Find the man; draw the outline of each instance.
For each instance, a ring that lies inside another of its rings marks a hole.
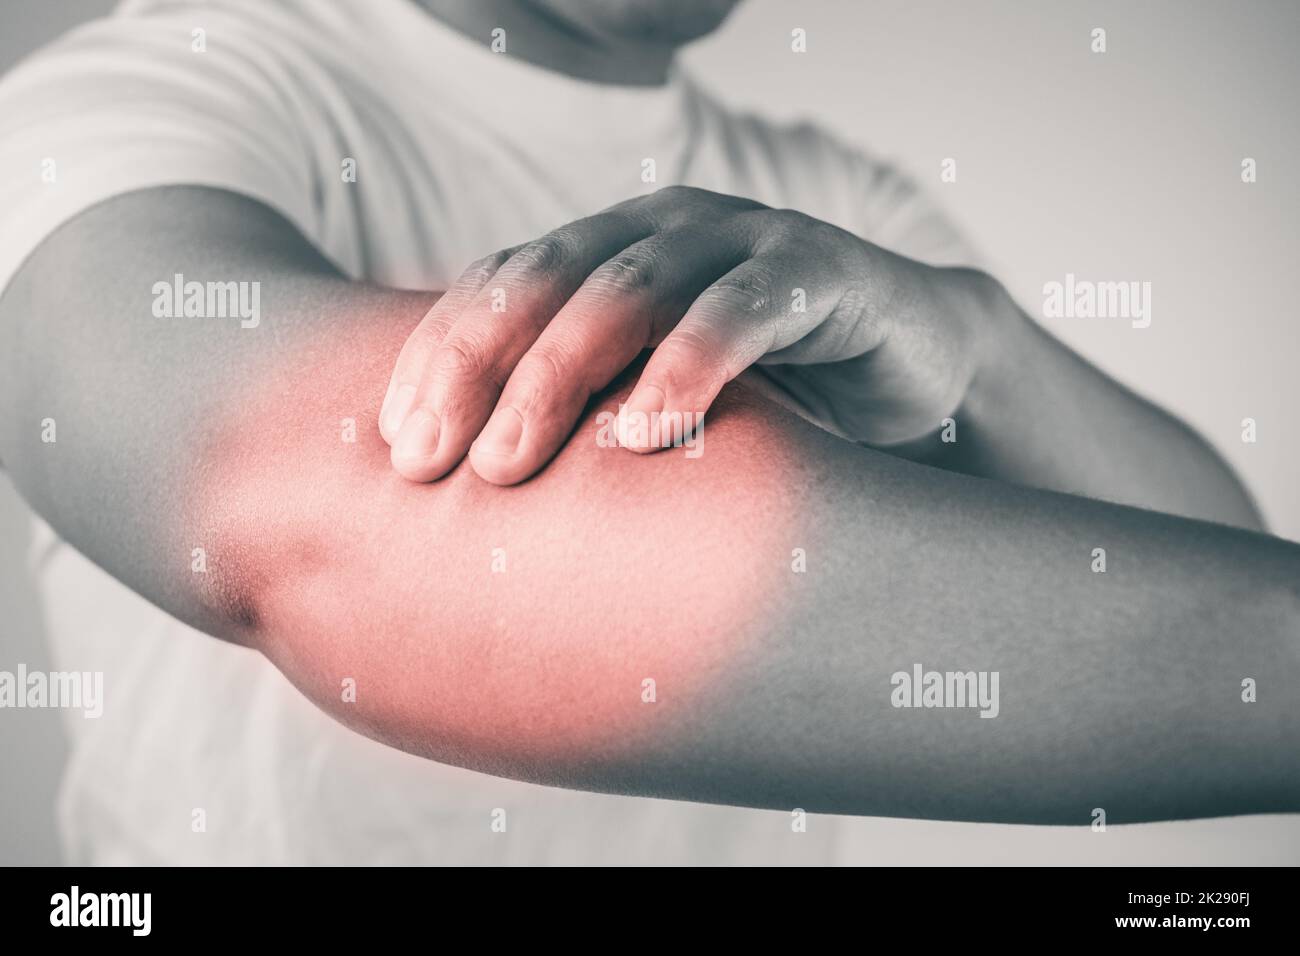
[[[99,862],[833,861],[840,846],[831,820],[793,839],[785,816],[543,789],[447,766],[574,788],[782,809],[1084,824],[1098,805],[1117,820],[1296,808],[1296,714],[1274,703],[1243,713],[1239,676],[1265,671],[1294,680],[1297,548],[1254,533],[1052,493],[1066,491],[1255,528],[1259,520],[1237,481],[1193,434],[1108,381],[1026,323],[991,279],[966,269],[961,241],[897,174],[809,129],[787,130],[728,114],[673,69],[673,50],[721,23],[731,2],[561,0],[230,3],[138,2],[42,51],[0,85],[4,407],[0,457],[43,519],[43,582],[61,667],[106,672],[105,717],[77,733],[60,816],[74,858]],[[898,707],[892,677],[916,664],[999,679],[1007,701],[920,714]],[[631,429],[628,411],[688,414],[704,454],[634,455],[597,438],[613,413],[620,442],[646,452],[664,443]],[[1098,546],[1144,570],[1124,579],[1092,572]],[[622,374],[643,346],[658,346],[647,365]],[[946,418],[961,432],[955,451],[939,438]],[[1172,676],[1152,665],[1178,658],[1196,663]],[[385,744],[343,731],[322,710]]]

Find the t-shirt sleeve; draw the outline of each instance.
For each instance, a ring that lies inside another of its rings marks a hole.
[[[816,134],[810,130],[805,134],[808,139],[819,136],[820,163],[825,167],[825,181],[837,194],[835,203],[846,211],[847,227],[872,243],[907,257],[938,266],[979,266],[979,256],[934,198],[897,165],[845,144],[827,133]]]
[[[897,166],[849,145],[814,123],[773,124],[754,117],[740,119],[745,135],[739,140],[747,149],[736,151],[751,177],[794,208],[844,228],[873,243],[913,259],[940,266],[980,266],[977,254],[931,196]]]
[[[83,210],[110,197],[148,187],[184,184],[210,186],[239,192],[275,208],[310,237],[319,216],[312,164],[302,130],[311,128],[309,99],[277,51],[264,23],[211,9],[198,16],[190,9],[143,16],[118,16],[84,25],[26,59],[0,81],[0,289],[4,288],[29,254],[51,232]]]
[[[894,166],[857,153],[851,160],[853,173],[861,203],[861,220],[857,233],[877,245],[913,259],[937,266],[980,266],[978,255],[935,201],[911,178]]]

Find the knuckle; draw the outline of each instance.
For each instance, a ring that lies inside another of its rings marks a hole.
[[[424,359],[434,351],[445,336],[449,326],[445,320],[431,317],[418,325],[408,338],[404,351],[411,359],[420,360]]]
[[[670,202],[676,202],[696,197],[705,191],[696,188],[680,184],[671,184],[657,189],[655,195],[665,201]]]
[[[654,284],[658,274],[658,264],[654,255],[646,251],[625,251],[616,255],[605,263],[592,278],[593,284],[601,289],[621,293],[628,293],[644,289]]]
[[[442,323],[425,322],[412,331],[402,348],[395,365],[395,376],[405,381],[418,382],[430,366],[432,359],[445,336],[447,326]]]
[[[462,407],[477,400],[473,397],[486,390],[496,394],[504,388],[508,375],[483,347],[463,334],[445,339],[434,352],[429,363],[428,387],[431,395],[446,408]]]
[[[729,213],[740,214],[752,212],[757,213],[769,211],[771,207],[748,197],[717,193],[708,194],[721,206],[725,208]]]
[[[851,288],[844,291],[830,312],[828,320],[843,325],[847,335],[851,335],[853,331],[865,325],[872,314],[873,296],[858,288]]]
[[[573,377],[570,372],[571,364],[568,356],[560,350],[549,347],[537,347],[525,354],[516,368],[516,374],[524,392],[537,398],[569,386]]]
[[[706,208],[707,199],[714,195],[705,190],[678,184],[663,187],[652,194],[651,218],[661,228],[674,228],[688,222],[701,215],[702,210]]]
[[[430,362],[431,371],[436,378],[446,381],[453,380],[480,379],[487,373],[489,364],[481,349],[462,338],[447,338],[435,349]]]
[[[467,285],[474,286],[480,286],[488,281],[509,259],[511,254],[509,250],[499,250],[486,256],[478,258],[467,267],[462,275],[462,282]]]
[[[561,265],[569,255],[571,244],[565,235],[557,231],[545,235],[528,243],[516,251],[509,261],[509,267],[512,272],[530,274],[551,272]]]
[[[750,267],[722,277],[711,286],[708,291],[709,296],[730,311],[753,313],[762,311],[768,307],[772,300],[773,277],[768,270],[756,267]]]
[[[773,209],[760,211],[765,221],[765,232],[773,235],[783,241],[788,241],[795,237],[805,235],[816,220],[796,210],[788,209]]]
[[[661,188],[652,194],[659,203],[673,205],[705,206],[728,212],[761,211],[769,208],[761,203],[748,198],[680,184],[672,184]]]

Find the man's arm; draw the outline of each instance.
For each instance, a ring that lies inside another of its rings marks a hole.
[[[919,460],[966,473],[1263,531],[1263,520],[1245,487],[1218,453],[1188,426],[1101,372],[1044,330],[1019,308],[999,282],[964,270],[930,270],[934,282],[951,286],[974,320],[989,329],[982,363],[957,414],[958,441],[945,444],[935,435],[912,450]]]
[[[134,193],[89,211],[45,241],[0,301],[4,369],[0,453],[29,502],[76,546],[144,596],[203,630],[256,647],[329,713],[379,740],[434,759],[556,785],[771,807],[960,819],[1085,823],[1098,805],[1115,821],[1300,808],[1299,719],[1289,690],[1300,680],[1300,547],[1256,534],[946,473],[872,452],[829,436],[734,385],[710,414],[702,455],[633,456],[606,445],[597,415],[613,409],[628,383],[599,398],[548,469],[516,488],[489,486],[463,465],[436,484],[411,484],[393,473],[375,421],[393,357],[433,296],[386,291],[340,279],[284,221],[247,200],[196,188]],[[179,272],[190,280],[261,281],[261,323],[241,330],[238,320],[154,318],[151,287]],[[999,673],[997,718],[981,719],[976,708],[894,708],[892,676],[923,670]],[[1243,679],[1259,681],[1258,703],[1241,702]],[[57,421],[57,442],[41,442],[43,419]],[[1094,574],[1094,548],[1107,550],[1107,572]]]
[[[441,477],[466,457],[482,478],[511,485],[534,475],[560,449],[593,392],[605,387],[646,348],[654,348],[628,401],[627,447],[645,453],[669,444],[675,428],[655,428],[655,422],[695,422],[726,383],[757,362],[793,409],[848,439],[968,474],[1263,530],[1250,497],[1221,458],[1190,429],[1105,376],[1029,320],[995,279],[971,269],[937,268],[900,256],[810,216],[704,190],[672,185],[559,227],[529,242],[473,262],[410,337],[396,362],[380,422],[397,471],[417,482]]]

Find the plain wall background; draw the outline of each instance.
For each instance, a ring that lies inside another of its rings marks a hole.
[[[1023,0],[747,0],[719,34],[689,49],[685,61],[698,78],[728,102],[781,118],[813,118],[872,152],[898,161],[946,208],[1028,312],[1041,318],[1042,286],[1071,272],[1083,280],[1152,282],[1152,327],[1133,330],[1125,320],[1042,320],[1054,333],[1126,384],[1185,418],[1211,440],[1247,480],[1275,533],[1300,541],[1300,449],[1294,439],[1300,386],[1294,283],[1300,251],[1300,185],[1287,163],[1300,153],[1294,97],[1300,88],[1300,64],[1291,47],[1300,35],[1300,5],[1290,1],[1164,0],[1037,3]],[[865,857],[883,862],[1300,863],[1300,816],[1243,818],[1118,828],[1102,839],[1085,830],[864,821],[856,829]],[[0,711],[0,863],[56,862],[52,802],[65,751],[58,711]],[[0,478],[0,669],[50,668],[37,606],[23,564],[27,508]],[[0,5],[0,70],[76,23],[112,10],[112,0],[5,0]],[[1258,160],[1258,183],[1241,183],[1242,158]],[[940,162],[957,160],[957,183],[940,183]],[[1107,53],[1090,52],[1094,27],[1107,29]],[[791,29],[807,30],[807,53],[791,52]],[[1241,419],[1258,422],[1257,443],[1241,442]]]

